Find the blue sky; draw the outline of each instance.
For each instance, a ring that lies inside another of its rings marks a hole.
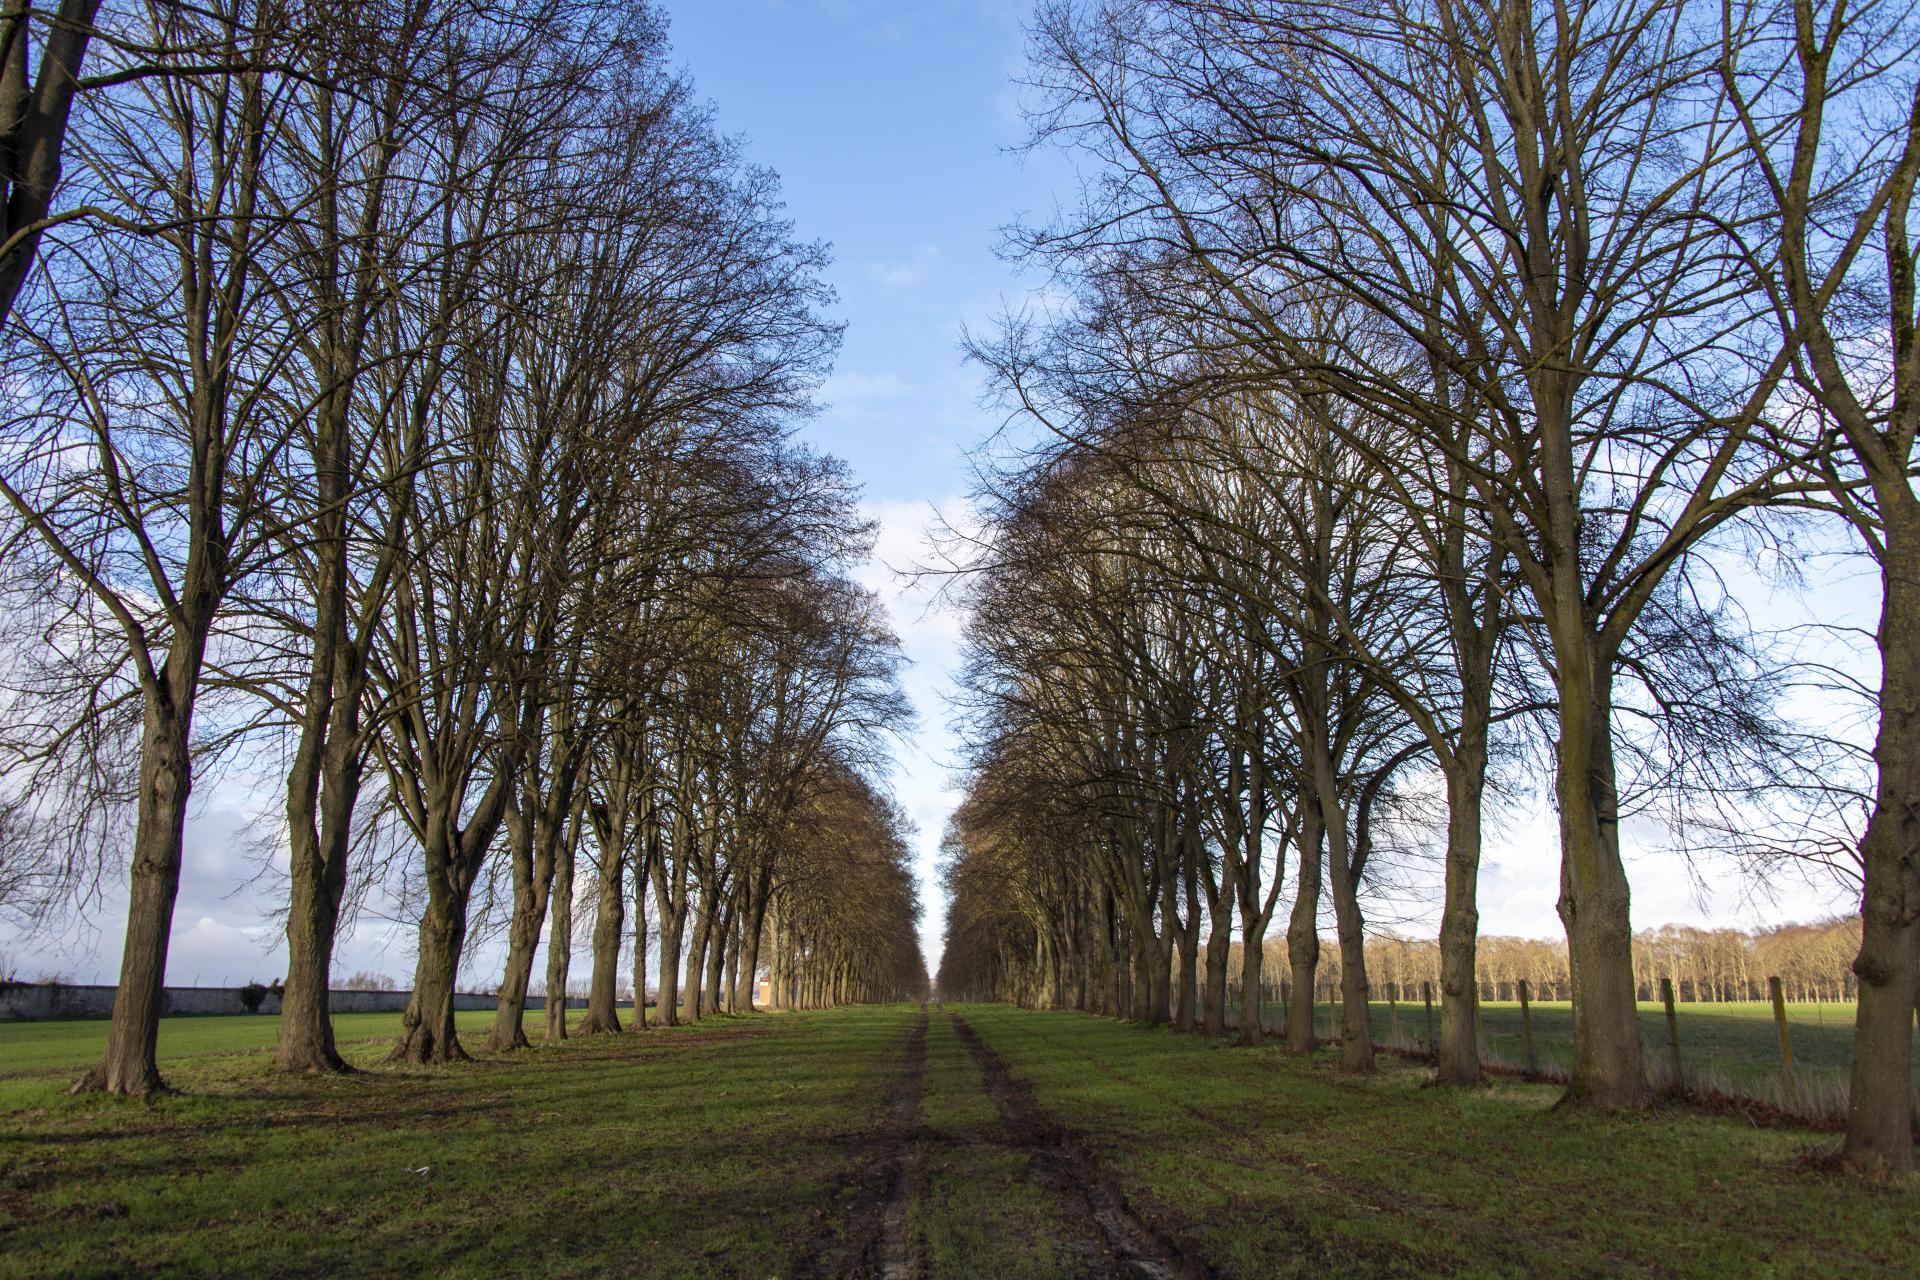
[[[808,439],[849,461],[882,532],[876,558],[863,579],[888,597],[914,665],[906,680],[920,717],[917,734],[903,746],[893,784],[918,827],[926,954],[936,956],[941,928],[934,860],[945,819],[958,797],[950,790],[953,749],[943,697],[955,653],[958,619],[928,608],[926,594],[904,589],[892,572],[923,559],[922,532],[936,514],[960,520],[967,451],[998,423],[997,415],[980,407],[979,377],[960,358],[963,327],[982,328],[1025,291],[1015,271],[994,253],[1003,226],[1021,217],[1044,218],[1073,176],[1058,156],[1014,154],[1025,134],[1015,80],[1024,59],[1025,0],[686,0],[668,5],[676,54],[717,109],[722,130],[746,136],[750,157],[779,171],[797,235],[831,241],[846,344],[823,396],[829,409],[805,429]]]
[[[676,56],[716,108],[722,130],[743,136],[752,160],[779,170],[798,235],[831,242],[845,345],[823,398],[830,407],[803,430],[808,440],[850,462],[881,535],[877,556],[861,577],[886,598],[914,666],[906,678],[920,724],[897,758],[892,784],[919,827],[917,856],[927,910],[922,933],[930,964],[937,960],[942,920],[934,864],[945,818],[955,801],[945,696],[960,624],[890,572],[924,558],[924,531],[937,515],[964,520],[965,451],[998,425],[998,414],[981,407],[978,375],[960,359],[963,327],[983,328],[1031,287],[994,253],[1003,226],[1071,199],[1073,171],[1060,157],[1012,155],[1024,135],[1016,80],[1023,62],[1025,0],[681,0],[668,4]],[[249,818],[271,815],[282,796],[278,781],[231,778],[196,792],[167,980],[211,984],[270,978],[285,969],[276,920],[280,886],[261,870]],[[1635,925],[1717,920],[1746,924],[1805,918],[1848,906],[1844,892],[1789,881],[1769,900],[1719,867],[1688,868],[1670,855],[1639,850],[1631,858]],[[1557,937],[1558,844],[1550,812],[1538,807],[1514,813],[1489,834],[1480,895],[1483,932]],[[85,921],[55,936],[22,937],[0,924],[0,959],[27,978],[58,974],[77,981],[112,981],[117,971],[125,898],[111,890]],[[371,913],[340,944],[336,975],[371,969],[405,982],[412,972],[412,921]],[[466,983],[497,982],[500,946],[482,942],[462,969]],[[1408,919],[1401,927],[1431,933],[1433,919]]]

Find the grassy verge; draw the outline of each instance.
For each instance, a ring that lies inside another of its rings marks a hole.
[[[1862,1276],[1910,1274],[1920,1251],[1920,1181],[1876,1185],[1808,1170],[1800,1157],[1832,1146],[1830,1139],[1681,1111],[1615,1119],[1553,1110],[1556,1087],[1505,1082],[1464,1094],[1427,1087],[1422,1067],[1390,1059],[1371,1080],[1340,1077],[1331,1052],[1293,1060],[1270,1048],[1247,1050],[1072,1014],[970,1006],[964,1014],[1058,1118],[1093,1141],[1134,1204],[1165,1228],[1176,1231],[1211,1265],[1245,1276],[1473,1275],[1478,1276]]]
[[[0,1276],[101,1275],[777,1275],[818,1222],[897,1061],[915,1010],[897,1008],[714,1020],[699,1027],[579,1041],[428,1071],[379,1067],[343,1080],[272,1077],[261,1052],[175,1060],[168,1073],[179,1093],[149,1103],[63,1096],[60,1077],[15,1080],[12,1103],[0,1114]],[[377,1056],[385,1031],[363,1042]]]

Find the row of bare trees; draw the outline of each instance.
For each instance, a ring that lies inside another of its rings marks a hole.
[[[1477,875],[1488,806],[1538,765],[1559,816],[1560,914],[1567,932],[1575,1047],[1569,1099],[1610,1109],[1645,1105],[1623,820],[1661,818],[1689,838],[1838,864],[1863,886],[1848,1158],[1861,1165],[1911,1165],[1910,1030],[1920,978],[1920,509],[1915,477],[1920,375],[1912,238],[1920,146],[1920,33],[1906,5],[1805,0],[1423,0],[1401,5],[1263,0],[1049,0],[1032,24],[1034,143],[1071,151],[1086,177],[1078,204],[1015,237],[1014,250],[1050,274],[1049,295],[975,345],[1012,414],[985,467],[967,693],[973,787],[949,834],[952,911],[940,988],[1219,1026],[1230,926],[1238,923],[1245,989],[1256,989],[1268,925],[1288,901],[1289,1046],[1309,1048],[1321,896],[1338,924],[1346,1069],[1371,1067],[1364,907],[1426,836],[1442,847],[1440,1080],[1476,1082]],[[1810,677],[1770,661],[1727,578],[1793,567],[1798,547],[1850,537],[1875,567],[1882,593],[1872,739],[1849,791],[1846,745],[1772,714],[1783,689]]]
[[[77,1087],[141,1094],[160,1085],[153,1053],[191,788],[218,765],[284,790],[287,971],[279,1067],[341,1070],[327,1012],[331,957],[344,919],[373,892],[398,900],[418,921],[417,971],[396,1057],[428,1063],[461,1055],[451,1000],[478,901],[504,903],[508,950],[493,1046],[517,1046],[536,952],[546,931],[548,992],[566,990],[577,879],[595,895],[588,1030],[610,1030],[623,939],[637,936],[635,989],[645,990],[647,897],[655,903],[665,977],[685,966],[684,1017],[716,1007],[723,979],[750,995],[771,935],[789,1003],[905,994],[921,981],[900,820],[873,784],[882,737],[901,721],[897,647],[876,600],[847,577],[871,542],[842,466],[790,440],[836,347],[821,247],[792,238],[773,175],[746,163],[671,63],[662,16],[647,6],[598,0],[524,0],[483,7],[443,0],[125,0],[44,10],[6,6],[7,76],[37,40],[43,82],[66,86],[61,185],[47,217],[0,248],[21,272],[0,367],[0,485],[4,522],[6,867],[17,907],[50,916],[88,904],[125,867],[128,911],[120,981],[105,1058]],[[52,61],[75,32],[91,40],[83,82]],[[851,928],[844,902],[863,895],[867,913]],[[568,1031],[556,1000],[546,1034]]]
[[[1842,917],[1814,923],[1785,925],[1758,931],[1669,925],[1637,932],[1633,941],[1636,995],[1644,1003],[1662,999],[1661,980],[1670,981],[1677,1000],[1709,1003],[1762,1002],[1769,998],[1768,978],[1780,977],[1787,1000],[1805,1002],[1851,1002],[1857,996],[1858,980],[1849,967],[1860,943],[1859,917]],[[1567,949],[1562,941],[1490,934],[1477,940],[1476,979],[1479,1000],[1516,1001],[1524,982],[1532,1000],[1567,1000],[1573,987]],[[1436,940],[1388,933],[1370,934],[1365,943],[1365,961],[1373,999],[1418,1002],[1441,989],[1441,952]],[[1340,989],[1338,956],[1328,956],[1322,963],[1318,997],[1329,998]],[[1263,1002],[1285,1001],[1286,982],[1268,977],[1262,995]],[[1270,938],[1264,963],[1269,973],[1283,973],[1284,957]],[[1230,1005],[1239,1005],[1240,994],[1230,963],[1227,996]]]

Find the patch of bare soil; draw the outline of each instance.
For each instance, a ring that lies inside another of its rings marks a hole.
[[[1176,1242],[1141,1221],[1083,1143],[1041,1107],[1029,1086],[1013,1077],[1004,1058],[983,1042],[961,1016],[951,1014],[957,1033],[980,1065],[987,1089],[1015,1146],[1026,1151],[1034,1180],[1052,1192],[1074,1237],[1056,1242],[1082,1259],[1084,1275],[1147,1278],[1151,1280],[1183,1280],[1215,1274],[1182,1251]]]
[[[878,1114],[880,1123],[861,1137],[853,1170],[835,1198],[845,1206],[823,1215],[815,1238],[803,1252],[792,1274],[802,1280],[824,1280],[828,1277],[860,1277],[869,1280],[913,1280],[925,1271],[910,1232],[909,1211],[925,1184],[925,1145],[920,1123],[920,1106],[926,1061],[927,1015],[924,1008],[904,1047],[904,1065]]]

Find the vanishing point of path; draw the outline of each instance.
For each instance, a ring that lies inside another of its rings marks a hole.
[[[1212,1274],[1166,1234],[1143,1222],[1083,1140],[1050,1116],[1003,1058],[957,1014],[936,1007],[922,1010],[902,1045],[899,1070],[878,1109],[875,1126],[850,1190],[853,1208],[835,1244],[816,1248],[800,1265],[804,1276],[854,1275],[903,1280],[950,1276],[1142,1277],[1146,1280],[1183,1280]]]

